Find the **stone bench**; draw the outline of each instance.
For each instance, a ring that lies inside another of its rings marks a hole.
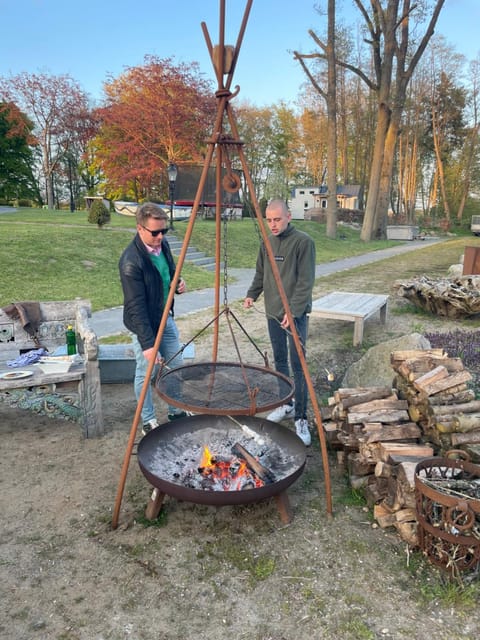
[[[353,346],[361,345],[363,340],[364,323],[366,319],[378,311],[380,311],[380,319],[383,324],[386,324],[387,312],[387,306],[388,296],[375,294],[342,292],[334,292],[313,301],[312,306],[311,316],[320,318],[331,319],[354,322]]]
[[[39,302],[40,322],[35,335],[39,344],[51,354],[57,349],[65,346],[65,332],[67,325],[71,324],[75,328],[77,343],[77,351],[83,357],[83,362],[73,365],[67,373],[45,373],[36,364],[16,368],[8,367],[6,362],[15,359],[23,353],[38,348],[33,337],[26,332],[20,319],[7,314],[4,309],[0,309],[0,374],[12,373],[20,370],[26,372],[24,378],[11,379],[0,377],[0,399],[12,394],[18,390],[38,394],[39,402],[44,397],[47,406],[49,397],[74,399],[63,403],[68,417],[75,417],[81,423],[83,437],[97,437],[103,435],[104,429],[102,409],[100,376],[98,358],[98,340],[88,321],[91,316],[91,305],[89,300],[80,300],[57,302]]]

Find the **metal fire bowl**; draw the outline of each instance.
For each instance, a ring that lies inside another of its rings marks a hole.
[[[304,443],[295,433],[280,425],[264,419],[248,416],[242,417],[241,422],[255,431],[260,435],[264,434],[269,437],[292,458],[291,466],[294,471],[274,482],[261,487],[234,491],[210,491],[190,488],[161,477],[154,471],[158,466],[159,454],[165,456],[167,460],[179,453],[177,445],[176,452],[172,451],[171,440],[183,434],[187,443],[195,439],[203,444],[208,444],[204,437],[209,437],[215,430],[222,432],[234,425],[227,416],[211,415],[204,414],[179,419],[162,425],[151,431],[139,442],[137,453],[140,469],[150,484],[164,493],[183,501],[212,505],[233,505],[253,503],[279,494],[286,490],[303,472],[306,460],[306,449]]]

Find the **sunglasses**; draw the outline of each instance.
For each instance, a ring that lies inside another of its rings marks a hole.
[[[152,237],[156,237],[160,234],[165,235],[168,233],[168,228],[153,230],[153,231],[149,229],[143,225],[140,224],[141,227],[145,230],[149,232],[152,236]]]

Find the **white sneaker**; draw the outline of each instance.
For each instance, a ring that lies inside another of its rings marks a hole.
[[[286,404],[282,405],[276,409],[267,416],[267,420],[278,423],[286,419],[294,417],[294,401],[292,405]]]
[[[154,418],[143,424],[142,431],[142,435],[145,435],[144,436],[151,431],[159,426],[159,425],[158,421]]]
[[[311,446],[311,436],[307,419],[296,419],[295,422],[295,427],[297,436],[303,441],[306,446]]]

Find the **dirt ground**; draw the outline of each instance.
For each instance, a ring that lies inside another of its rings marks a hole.
[[[442,584],[437,572],[402,543],[394,531],[375,528],[369,509],[354,501],[343,471],[337,464],[335,452],[329,452],[334,517],[327,516],[324,474],[318,437],[314,436],[303,475],[287,490],[294,516],[290,524],[282,524],[274,499],[243,506],[213,507],[166,499],[159,519],[151,525],[143,516],[152,489],[139,469],[135,455],[131,456],[118,529],[112,531],[111,522],[123,459],[136,406],[131,385],[102,385],[106,432],[104,438],[83,440],[77,424],[0,405],[1,485],[0,637],[11,640],[223,640],[400,639],[472,640],[479,637],[480,625],[475,608],[445,604],[436,596],[435,585]],[[416,330],[418,319],[392,313],[386,328],[373,318],[367,325],[364,349],[351,349],[352,326],[329,322],[310,327],[309,360],[319,397],[326,397],[330,390],[323,369],[334,370],[338,381],[348,364],[358,359],[369,345]],[[245,325],[266,346],[265,319],[261,313],[250,312]],[[202,326],[206,318],[190,317],[179,321],[183,339]],[[208,341],[196,340],[196,358],[208,357]],[[222,358],[235,358],[231,346],[221,348]],[[165,419],[164,407],[158,398],[159,420]]]

